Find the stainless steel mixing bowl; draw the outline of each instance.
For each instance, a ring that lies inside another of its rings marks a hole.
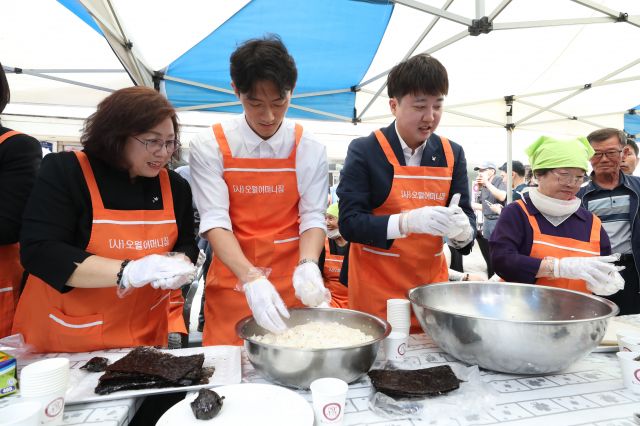
[[[426,285],[411,289],[408,294],[413,310],[423,329],[445,352],[466,363],[501,372],[523,374],[537,374],[561,371],[587,354],[598,345],[604,336],[609,319],[620,311],[615,304],[605,299],[583,293],[545,286],[511,283],[485,282],[455,282]]]
[[[295,308],[289,310],[291,317],[284,320],[288,327],[304,324],[312,321],[327,322],[335,322],[357,329],[375,338],[371,341],[360,345],[328,349],[302,349],[281,347],[258,342],[252,336],[263,335],[269,332],[258,325],[252,316],[240,320],[236,326],[237,335],[244,340],[244,346],[251,363],[258,372],[270,381],[289,387],[307,389],[313,380],[323,377],[336,377],[350,383],[356,380],[369,371],[376,357],[380,343],[391,331],[390,325],[385,321],[375,316],[354,310],[326,308]]]

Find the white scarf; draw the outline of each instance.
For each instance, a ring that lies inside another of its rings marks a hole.
[[[582,201],[577,197],[571,200],[562,200],[546,196],[539,191],[538,188],[530,188],[528,193],[533,204],[543,215],[550,223],[557,227],[562,223],[570,216],[577,211]]]

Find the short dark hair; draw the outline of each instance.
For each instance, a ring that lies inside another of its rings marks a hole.
[[[447,70],[438,60],[427,54],[419,54],[401,62],[392,68],[387,77],[387,91],[389,97],[399,99],[408,94],[426,94],[434,96],[447,95],[449,86]]]
[[[176,111],[165,97],[151,88],[138,86],[117,90],[99,103],[96,111],[85,121],[81,141],[85,151],[118,168],[127,168],[124,157],[124,150],[128,137],[143,133],[151,129],[167,118],[171,118],[176,136],[177,138],[179,127]],[[175,150],[171,158],[179,159],[179,150]]]
[[[294,90],[297,79],[297,70],[295,62],[278,35],[269,35],[259,39],[250,39],[241,44],[232,54],[230,58],[230,72],[231,78],[238,92],[245,94],[252,92],[257,82],[264,81],[269,81],[275,84],[281,95],[284,96],[285,92]]]
[[[626,141],[626,145],[630,146],[633,150],[635,152],[635,156],[638,157],[639,153],[639,149],[637,144],[635,140],[631,138],[627,138]]]
[[[620,146],[623,147],[626,143],[627,138],[624,132],[618,129],[612,128],[604,128],[592,132],[586,137],[590,144],[602,142],[608,139],[613,136],[617,136]]]
[[[2,112],[10,100],[10,91],[7,78],[4,70],[0,62],[0,113]]]
[[[516,173],[518,176],[523,177],[525,176],[525,167],[522,162],[513,159],[512,164],[512,171]],[[498,169],[505,172],[507,171],[507,164],[506,162]]]

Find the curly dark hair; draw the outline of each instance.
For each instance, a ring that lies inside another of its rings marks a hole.
[[[0,113],[2,112],[10,100],[10,91],[7,78],[0,62]]]
[[[148,87],[131,87],[116,91],[100,102],[96,111],[85,122],[81,142],[88,154],[95,156],[116,167],[125,169],[129,166],[125,163],[124,150],[128,137],[143,133],[153,128],[167,118],[171,119],[176,137],[179,130],[178,118],[175,109],[163,95]],[[178,149],[172,154],[172,159],[179,159],[180,153]]]
[[[230,72],[231,78],[238,92],[244,94],[251,94],[257,82],[264,81],[270,81],[278,88],[280,95],[284,97],[286,91],[293,91],[297,80],[297,70],[295,62],[278,35],[269,35],[260,39],[250,39],[241,44],[232,54],[230,58]]]

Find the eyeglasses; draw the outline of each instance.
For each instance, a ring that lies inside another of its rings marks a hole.
[[[551,172],[555,175],[559,184],[569,186],[576,186],[582,184],[585,180],[585,175],[580,176],[576,176],[566,173],[562,173],[552,170]]]
[[[171,154],[180,148],[181,144],[178,140],[169,140],[165,141],[161,139],[152,139],[142,140],[135,136],[131,136],[136,140],[145,145],[147,151],[151,153],[156,153],[162,150],[163,147],[166,148],[167,153]]]
[[[622,151],[623,150],[609,150],[611,151],[601,152],[595,152],[592,157],[592,160],[596,160],[598,161],[602,159],[603,155],[605,155],[608,159],[612,160],[619,156]]]

